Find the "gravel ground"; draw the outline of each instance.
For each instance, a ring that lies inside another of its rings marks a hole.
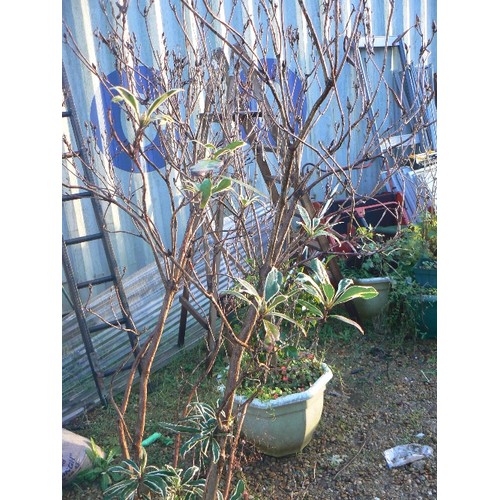
[[[337,365],[339,372],[327,386],[322,419],[310,444],[299,455],[277,459],[248,451],[248,460],[242,466],[242,475],[246,480],[253,499],[414,499],[435,498],[437,494],[437,465],[436,461],[437,429],[436,378],[436,342],[429,340],[410,343],[399,349],[382,347],[372,341],[365,341],[328,355],[327,360]],[[383,455],[384,450],[408,443],[431,445],[434,456],[390,470]]]
[[[322,419],[310,444],[299,455],[277,459],[259,454],[248,444],[244,444],[237,475],[245,480],[250,499],[268,500],[295,499],[329,499],[384,500],[437,498],[437,396],[436,392],[437,352],[435,340],[409,341],[399,348],[373,335],[363,337],[359,336],[349,342],[333,342],[334,348],[326,353],[326,361],[334,366],[334,377],[327,386]],[[432,446],[434,456],[397,468],[389,469],[382,452],[387,449],[410,442]],[[63,499],[98,499],[102,497],[96,488],[86,488],[79,491],[63,491]]]

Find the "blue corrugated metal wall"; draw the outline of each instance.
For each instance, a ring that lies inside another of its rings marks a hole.
[[[185,46],[183,33],[175,19],[171,5],[188,20],[191,13],[183,12],[180,1],[157,0],[153,3],[140,0],[130,2],[127,14],[127,26],[129,31],[134,33],[145,65],[154,65],[151,47],[161,51],[161,37],[165,34],[168,46],[180,50]],[[114,61],[108,50],[100,44],[95,35],[97,30],[108,31],[108,23],[112,21],[111,5],[117,3],[97,0],[65,0],[62,5],[63,21],[74,37],[77,45],[87,59],[96,63],[108,75],[115,70]],[[67,45],[63,44],[63,59],[81,122],[91,120],[103,131],[105,126],[104,95],[99,92],[99,83],[82,64]],[[113,244],[120,266],[126,268],[127,276],[150,262],[150,255],[141,240],[125,235],[128,230],[133,229],[130,222],[114,207],[107,211],[108,226],[112,229],[123,232],[113,235]],[[430,38],[432,23],[437,19],[436,0],[398,0],[389,27],[389,35],[399,35],[415,23],[416,15],[420,19],[423,39]],[[237,29],[241,29],[248,16],[259,17],[258,0],[239,0],[233,17],[229,20],[231,1],[222,2],[213,0],[211,5],[220,7],[223,17]],[[165,202],[166,190],[153,176],[149,179],[152,201],[151,209],[159,228],[167,228],[169,224],[169,205]],[[386,35],[389,7],[389,0],[367,0],[372,31],[375,36]],[[81,204],[77,210],[65,210],[63,216],[63,230],[68,237],[77,236],[86,232],[85,206]],[[302,32],[305,28],[296,0],[287,0],[277,3],[284,6],[282,14],[285,26],[292,25]],[[77,257],[82,267],[81,271],[90,270],[98,275],[105,266],[101,263],[104,258],[89,246]],[[312,144],[328,143],[333,135],[333,122],[331,114],[325,114],[311,136]],[[322,0],[305,0],[310,15],[320,31],[323,15]],[[300,63],[307,73],[313,62],[307,58],[307,35],[299,37],[302,46]],[[368,189],[372,187],[378,178],[378,172],[374,170],[364,171],[361,183]],[[405,40],[410,49],[410,58],[417,60],[421,42],[406,35]],[[352,90],[353,83],[346,73],[338,83],[339,89],[347,94]],[[429,56],[429,63],[437,70],[436,39],[434,39]],[[396,50],[388,68],[388,72],[398,70],[400,65]],[[344,149],[338,152],[337,159],[341,164],[350,160],[348,151]],[[352,0],[339,0],[338,4],[345,14],[349,11]],[[207,42],[215,49],[221,43],[213,35]],[[150,5],[148,25],[144,20],[143,12],[146,5]],[[304,162],[314,161],[313,153],[305,151]],[[383,111],[386,105],[385,100],[381,99],[374,105]],[[322,186],[318,186],[315,193],[320,200],[323,195]],[[126,183],[130,174],[118,171]],[[105,6],[104,12],[100,4]]]

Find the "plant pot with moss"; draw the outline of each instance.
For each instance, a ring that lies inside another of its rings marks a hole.
[[[245,395],[241,394],[235,397],[235,403],[238,408],[237,418],[241,418],[244,411],[245,413],[242,429],[245,438],[254,444],[262,453],[275,457],[282,457],[300,452],[309,444],[317,427],[320,422],[323,410],[324,394],[327,383],[331,380],[333,375],[329,366],[314,359],[309,359],[310,364],[305,364],[303,360],[298,361],[299,364],[287,363],[277,367],[277,376],[287,380],[293,378],[295,373],[301,373],[306,376],[301,386],[293,390],[287,391],[278,384],[263,390],[258,398],[251,399],[251,391]],[[301,383],[299,375],[295,382]],[[309,381],[310,377],[316,380]]]

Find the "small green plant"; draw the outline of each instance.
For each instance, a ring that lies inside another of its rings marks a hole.
[[[193,500],[202,496],[205,485],[205,479],[198,479],[199,467],[193,466],[185,470],[166,465],[161,468],[151,465],[147,465],[147,454],[144,449],[140,465],[131,460],[125,460],[119,465],[112,467],[111,471],[118,480],[104,491],[104,500],[111,500],[116,499],[125,500],[146,499],[158,497],[169,500]]]
[[[90,449],[86,450],[86,453],[91,462],[91,467],[78,473],[75,478],[75,483],[79,484],[84,483],[92,483],[98,481],[101,490],[105,490],[113,483],[113,477],[110,471],[117,454],[116,450],[112,449],[106,454],[102,456],[93,438],[90,438]]]
[[[193,500],[202,497],[204,491],[206,480],[202,478],[201,479],[197,479],[199,468],[195,466],[192,466],[185,470],[175,468],[168,465],[165,468],[167,488],[167,492],[165,498],[168,500]]]
[[[203,144],[198,141],[194,140],[194,142],[199,144],[205,148],[205,158],[199,161],[192,167],[190,169],[191,174],[198,176],[203,176],[215,170],[220,167],[221,163],[220,157],[227,153],[231,153],[247,145],[244,141],[238,140],[230,143],[223,147],[217,149],[217,147],[210,143]]]
[[[157,114],[155,119],[153,116],[164,102],[171,97],[176,94],[183,91],[183,89],[173,89],[164,93],[154,100],[147,110],[141,113],[139,100],[126,88],[119,86],[112,87],[117,93],[117,95],[113,97],[112,102],[125,102],[129,107],[131,109],[132,115],[137,120],[140,130],[144,130],[154,121],[158,121],[162,123],[173,120],[169,115],[161,114]]]
[[[214,184],[211,178],[207,177],[200,183],[195,183],[190,181],[186,181],[185,186],[186,190],[190,191],[196,194],[200,194],[200,208],[205,208],[209,201],[212,196],[218,193],[226,191],[231,187],[232,182],[230,178],[223,177],[218,183]]]
[[[323,213],[328,205],[324,206],[322,212],[318,217],[311,218],[306,210],[301,206],[297,204],[297,209],[299,212],[301,219],[298,223],[303,229],[310,238],[316,238],[320,236],[332,236],[332,233],[329,229],[329,225],[322,222],[322,218]]]
[[[264,344],[267,351],[273,350],[277,342],[280,341],[280,330],[278,323],[283,320],[303,330],[303,325],[296,321],[290,316],[281,310],[281,306],[289,301],[299,290],[297,289],[291,289],[286,293],[283,292],[284,278],[282,273],[273,267],[267,275],[264,285],[264,292],[262,296],[250,281],[240,278],[235,278],[238,284],[235,288],[223,291],[220,295],[230,295],[234,296],[242,302],[244,306],[256,308],[260,316],[264,333]]]
[[[183,434],[190,436],[183,444],[180,449],[181,454],[184,456],[192,450],[196,450],[201,460],[210,460],[214,463],[217,463],[220,457],[220,447],[217,440],[218,424],[216,414],[214,409],[211,405],[201,402],[194,402],[189,405],[187,416],[180,420],[179,424],[165,423],[159,423],[160,426],[172,432]]]
[[[170,477],[173,473],[168,466],[162,469],[152,465],[147,465],[147,452],[143,449],[140,465],[131,459],[123,460],[120,465],[113,466],[109,470],[112,475],[118,478],[118,481],[107,488],[104,492],[104,500],[112,500],[117,498],[121,500],[129,500],[150,498],[151,494],[159,494],[163,498],[177,498],[175,497],[167,497],[167,477]]]
[[[241,500],[243,497],[245,490],[245,485],[243,481],[239,480],[236,485],[230,497],[230,500]],[[222,499],[222,494],[219,498],[219,492],[218,493],[218,498]]]
[[[332,311],[335,307],[357,298],[367,300],[375,297],[379,294],[372,286],[366,286],[354,285],[353,280],[346,278],[342,279],[338,284],[337,290],[333,285],[327,272],[325,263],[316,258],[310,262],[309,267],[311,271],[311,275],[301,272],[297,276],[298,287],[309,295],[308,299],[298,299],[299,304],[303,306],[311,315],[310,319],[319,320],[323,323],[330,317],[341,321],[355,327],[363,333],[361,326],[356,322],[342,315],[332,314]]]
[[[263,343],[254,342],[252,351],[246,353],[242,365],[246,374],[242,382],[239,393],[247,397],[255,395],[261,400],[274,399],[281,396],[307,390],[324,372],[322,364],[309,350],[304,349],[304,339],[310,329],[319,323],[323,324],[329,318],[340,320],[363,331],[360,325],[349,318],[332,312],[334,308],[356,298],[369,299],[379,294],[373,287],[354,285],[351,279],[342,279],[336,288],[331,281],[324,262],[315,258],[305,267],[298,271],[294,268],[286,274],[286,280],[283,274],[275,268],[271,269],[265,280],[263,294],[259,294],[256,287],[247,280],[237,278],[237,287],[223,293],[236,297],[244,307],[254,307],[260,315],[260,324],[264,333]]]
[[[341,270],[345,276],[357,278],[364,278],[388,276],[393,277],[405,277],[411,274],[414,267],[421,258],[435,260],[433,251],[434,245],[427,226],[422,223],[415,223],[402,228],[395,236],[388,238],[384,235],[376,233],[372,228],[359,227],[352,243],[357,252],[348,258],[338,260]]]
[[[266,367],[266,378],[264,384],[262,380],[262,368],[265,364],[253,363],[249,358],[245,359],[244,366],[247,373],[238,392],[246,398],[256,395],[262,401],[268,401],[283,396],[307,390],[324,372],[322,364],[312,353],[300,352],[296,348],[289,347],[278,352],[274,358],[273,363]]]

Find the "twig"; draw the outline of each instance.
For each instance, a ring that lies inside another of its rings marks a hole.
[[[340,473],[344,470],[358,457],[365,446],[367,442],[368,438],[368,434],[365,439],[360,448],[354,456],[340,469],[337,472],[333,477],[334,481]]]
[[[428,383],[432,383],[431,382],[427,376],[426,375],[424,371],[422,369],[421,372],[424,376],[424,377]]]

